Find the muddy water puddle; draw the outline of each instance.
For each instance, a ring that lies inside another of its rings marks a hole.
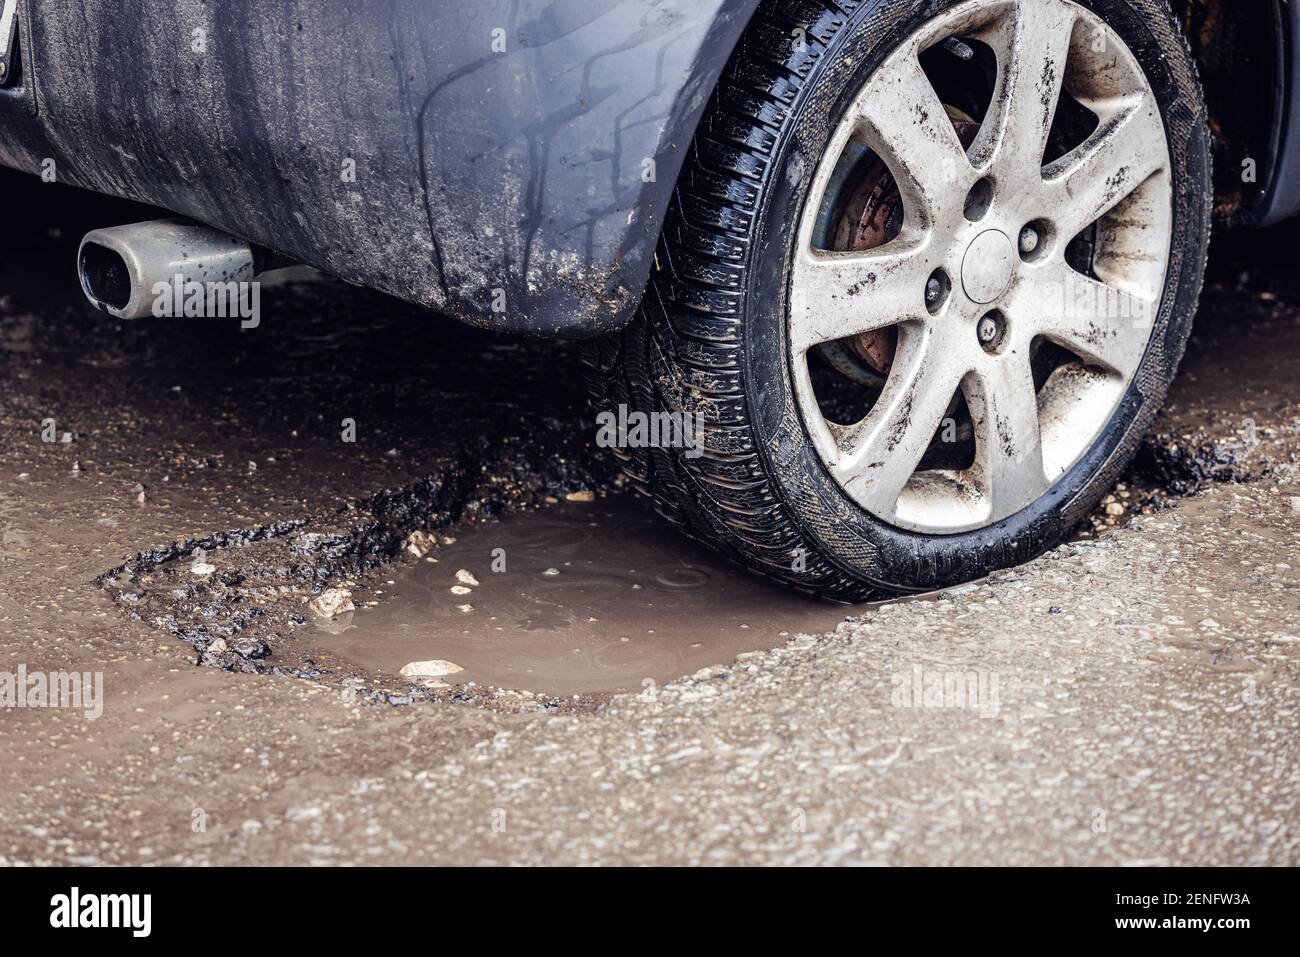
[[[424,560],[404,568],[384,585],[376,607],[363,607],[317,629],[309,639],[323,654],[385,677],[397,678],[404,664],[441,659],[464,669],[442,679],[559,695],[639,690],[648,679],[660,684],[710,665],[730,663],[738,653],[777,647],[799,632],[823,633],[841,622],[851,609],[809,599],[733,568],[683,537],[632,496],[618,495],[584,504],[563,503],[544,511],[512,515],[497,523],[460,529],[454,542],[439,547],[436,563]]]

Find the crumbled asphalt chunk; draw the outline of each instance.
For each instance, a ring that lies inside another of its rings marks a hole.
[[[1130,472],[1134,478],[1155,490],[1152,496],[1164,493],[1178,497],[1186,497],[1197,494],[1213,483],[1239,483],[1259,480],[1267,473],[1266,465],[1247,462],[1243,443],[1203,440],[1198,443],[1189,443],[1186,439],[1166,434],[1145,437]]]
[[[1089,517],[1075,532],[1074,539],[1087,539],[1127,524],[1138,516],[1170,507],[1178,500],[1199,494],[1212,485],[1255,482],[1269,475],[1273,464],[1259,443],[1240,438],[1211,438],[1200,431],[1184,434],[1165,432],[1144,436],[1134,460],[1113,492],[1105,496]]]
[[[247,528],[232,529],[137,553],[134,557],[99,576],[98,583],[112,585],[114,580],[122,576],[134,577],[180,558],[189,558],[197,548],[207,553],[220,549],[231,548],[282,537],[305,523],[303,519],[290,519]]]
[[[255,660],[262,659],[270,656],[271,651],[268,645],[259,638],[247,637],[238,641],[235,646],[235,653],[244,659]]]

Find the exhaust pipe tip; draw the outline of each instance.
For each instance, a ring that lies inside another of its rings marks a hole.
[[[131,303],[133,284],[127,260],[118,250],[88,237],[83,240],[78,253],[78,271],[82,292],[95,307],[122,318],[126,318],[125,312]]]
[[[134,319],[152,315],[159,283],[170,287],[173,283],[251,281],[256,275],[253,250],[248,243],[212,228],[181,219],[164,219],[94,230],[84,236],[78,249],[77,268],[82,291],[93,306],[120,319]]]

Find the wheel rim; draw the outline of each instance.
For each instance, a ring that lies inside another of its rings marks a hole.
[[[832,477],[858,505],[890,524],[926,533],[956,533],[999,522],[1037,500],[1081,458],[1110,421],[1145,354],[1165,281],[1172,225],[1172,188],[1165,129],[1154,93],[1143,71],[1118,34],[1091,12],[1067,0],[973,0],[941,14],[893,51],[858,92],[835,131],[813,179],[791,262],[786,323],[795,394],[807,431]],[[822,239],[846,151],[864,147],[889,168],[905,211],[896,235],[874,249],[824,249]],[[876,343],[881,330],[890,330],[892,354],[878,394],[863,418],[844,423],[828,419],[812,382],[811,357],[852,342]],[[969,147],[963,147],[945,104],[921,62],[944,50],[965,57],[977,44],[991,54],[989,102]],[[928,451],[952,429],[950,405],[964,399],[974,440],[973,457],[963,468],[922,468]],[[1087,112],[1091,129],[1059,156],[1063,110]],[[1037,363],[1046,345],[1067,358],[1045,372]],[[1080,250],[1090,250],[1085,269],[1079,268]]]

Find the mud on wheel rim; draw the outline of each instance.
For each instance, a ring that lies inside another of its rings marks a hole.
[[[1014,514],[1038,499],[1085,454],[1112,417],[1145,355],[1169,265],[1173,194],[1167,138],[1156,97],[1139,64],[1117,33],[1092,12],[1067,0],[974,0],[933,19],[891,53],[850,102],[819,164],[799,226],[789,279],[787,334],[797,405],[817,452],[836,483],[864,510],[898,527],[940,535],[981,528]],[[843,196],[854,195],[853,173],[866,153],[875,176],[883,163],[894,182],[903,214],[886,237],[845,247],[832,239]],[[823,363],[842,371],[848,353],[862,356],[878,380],[861,417],[830,414],[811,370]],[[936,71],[947,59],[987,73],[988,95],[976,117],[941,93]],[[954,466],[929,452],[959,434],[962,417],[974,441],[970,460]]]

